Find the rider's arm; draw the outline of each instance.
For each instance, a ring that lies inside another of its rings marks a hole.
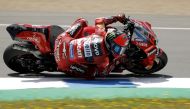
[[[122,23],[124,23],[125,19],[126,19],[125,14],[120,14],[116,16],[107,17],[97,18],[96,17],[95,24],[103,24],[101,23],[105,24],[106,27],[108,25],[114,23],[118,21]]]

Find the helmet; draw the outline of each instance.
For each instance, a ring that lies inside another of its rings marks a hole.
[[[106,41],[106,45],[108,49],[109,50],[111,51],[114,56],[114,57],[119,55],[124,54],[127,49],[129,41],[128,37],[125,33],[120,31],[120,30],[115,29],[111,28],[113,29],[108,29],[106,36],[106,40],[104,41]]]

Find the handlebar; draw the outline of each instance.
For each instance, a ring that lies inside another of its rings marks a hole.
[[[129,17],[125,19],[124,26],[124,30],[134,29],[135,23],[131,21]]]
[[[124,28],[123,32],[127,34],[129,37],[129,44],[131,41],[132,37],[135,26],[135,23],[131,20],[130,19],[129,17],[125,19]]]
[[[124,31],[126,34],[131,33],[129,35],[130,37],[130,39],[133,34],[133,32],[135,27],[135,23],[133,22],[128,18],[126,18],[126,20],[124,24]]]

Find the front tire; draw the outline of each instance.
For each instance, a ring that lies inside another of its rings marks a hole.
[[[163,50],[162,52],[157,58],[159,61],[159,63],[154,62],[154,64],[152,68],[153,69],[147,70],[143,67],[135,67],[131,69],[126,69],[129,71],[136,74],[145,75],[154,73],[159,71],[164,68],[167,64],[168,60],[168,58],[165,52]]]

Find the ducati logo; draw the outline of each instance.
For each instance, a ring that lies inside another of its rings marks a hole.
[[[82,58],[82,54],[81,45],[81,41],[83,40],[77,40],[77,53],[79,58]]]

